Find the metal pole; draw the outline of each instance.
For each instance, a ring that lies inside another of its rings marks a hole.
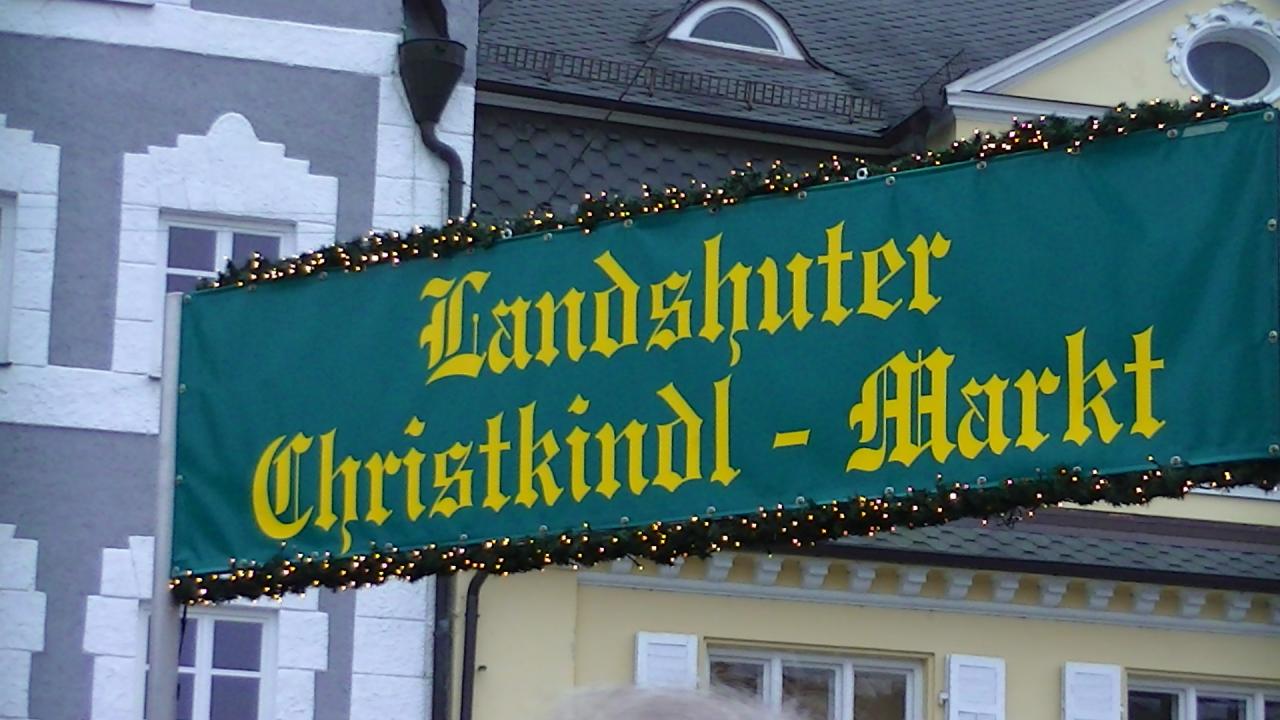
[[[156,515],[153,584],[148,647],[150,662],[147,688],[145,717],[149,720],[174,720],[177,706],[179,622],[179,609],[169,591],[169,568],[171,556],[174,500],[179,346],[181,321],[182,293],[168,293],[165,303],[158,463],[156,493]]]

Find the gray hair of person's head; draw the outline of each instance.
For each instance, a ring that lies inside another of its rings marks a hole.
[[[754,697],[720,691],[703,691],[623,687],[617,688],[587,690],[575,693],[560,703],[548,720],[795,720],[791,714],[764,706]]]

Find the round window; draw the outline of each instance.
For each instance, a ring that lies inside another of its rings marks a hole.
[[[1265,59],[1252,49],[1234,42],[1219,40],[1211,40],[1195,44],[1187,54],[1187,66],[1195,81],[1208,92],[1227,99],[1238,100],[1251,98],[1260,94],[1272,83],[1271,71]]]

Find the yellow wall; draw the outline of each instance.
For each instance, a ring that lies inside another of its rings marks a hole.
[[[487,669],[477,674],[475,720],[536,720],[548,717],[555,702],[573,689],[630,684],[634,679],[635,633],[645,631],[697,634],[702,642],[701,661],[705,667],[707,643],[727,645],[753,643],[799,651],[906,655],[923,661],[925,670],[924,717],[928,720],[944,720],[936,697],[944,689],[946,656],[954,653],[1002,657],[1006,662],[1006,699],[1008,720],[1059,720],[1063,664],[1069,661],[1117,664],[1138,675],[1166,675],[1220,682],[1231,680],[1280,689],[1280,639],[1265,637],[1135,628],[1110,625],[937,612],[586,586],[579,586],[573,571],[558,570],[490,580],[483,592],[477,662]],[[696,576],[697,562],[685,570],[685,576]]]
[[[1187,23],[1187,16],[1202,13],[1223,4],[1223,0],[1184,0],[1180,2],[1169,2],[1147,12],[1105,35],[1079,46],[1065,55],[1036,68],[993,89],[1003,94],[1099,105],[1107,105],[1122,101],[1132,102],[1159,97],[1163,98],[1184,99],[1195,93],[1190,87],[1181,85],[1171,72],[1165,54],[1172,44],[1171,34],[1177,28]],[[1280,0],[1252,0],[1250,4],[1273,20],[1280,17]]]

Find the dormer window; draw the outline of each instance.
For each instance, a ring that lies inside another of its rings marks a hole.
[[[741,51],[804,60],[803,52],[787,26],[778,15],[762,3],[745,0],[709,0],[700,4],[678,21],[668,35],[673,39]]]

